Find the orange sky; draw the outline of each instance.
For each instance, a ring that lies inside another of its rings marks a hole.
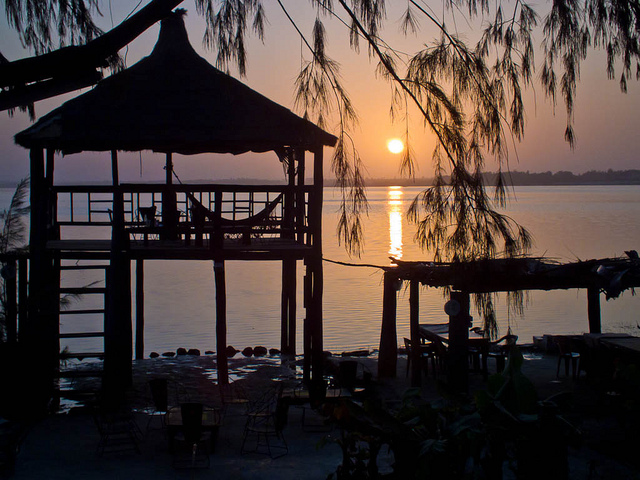
[[[524,141],[517,146],[517,155],[511,155],[510,165],[513,170],[546,171],[570,170],[578,173],[588,170],[625,169],[639,168],[640,136],[637,132],[640,101],[640,84],[631,80],[627,94],[621,94],[617,82],[606,79],[603,55],[595,53],[583,67],[575,111],[576,149],[572,152],[563,139],[565,121],[564,106],[558,104],[556,117],[538,84],[527,95],[527,128]],[[348,49],[348,34],[343,26],[327,20],[329,37],[328,54],[342,64],[344,82],[358,111],[360,122],[354,136],[370,177],[398,177],[398,157],[388,151],[386,145],[389,138],[401,136],[404,126],[392,123],[389,117],[389,86],[375,77],[365,47],[359,55]],[[310,58],[275,2],[266,2],[268,22],[265,43],[252,38],[248,51],[248,76],[242,80],[260,93],[293,110],[293,84],[303,58]],[[227,156],[188,158],[178,157],[175,161],[177,173],[184,179],[207,179],[241,177],[282,179],[282,170],[273,153],[238,157]],[[13,135],[29,125],[26,114],[18,113],[12,118],[0,111],[0,181],[13,181],[28,174],[28,152],[13,144]],[[85,156],[75,155],[58,162],[56,169],[57,181],[75,181],[77,177],[95,176],[108,181],[110,170],[107,154]],[[398,33],[398,20],[406,2],[389,2],[388,21],[383,36],[395,46],[413,53],[438,33],[423,20],[420,37],[402,38]],[[162,159],[143,151],[141,160],[139,154],[122,156],[121,175],[124,181],[154,180],[163,179]],[[412,128],[413,145],[418,161],[418,176],[430,176],[433,139],[414,112]],[[193,1],[187,0],[181,6],[189,11],[186,21],[191,41],[198,52],[213,63],[214,53],[204,51],[201,45],[204,23],[196,13]],[[131,45],[126,57],[128,66],[151,52],[159,27],[153,27]],[[309,32],[315,15],[308,3],[297,0],[283,0],[304,32]],[[13,60],[28,54],[20,48],[16,36],[8,32],[4,17],[0,23],[3,32],[0,50],[8,58]],[[119,23],[138,2],[112,2],[114,24]],[[40,102],[36,106],[37,114],[42,115],[77,93]],[[103,17],[101,23],[104,29],[111,28],[109,1],[102,4]],[[536,67],[541,65],[541,53],[537,52]],[[487,169],[494,169],[495,165],[488,158]],[[400,5],[399,10],[391,9],[391,4]],[[330,156],[327,152],[327,171]]]

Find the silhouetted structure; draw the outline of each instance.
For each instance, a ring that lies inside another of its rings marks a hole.
[[[636,252],[633,250],[626,252],[627,257],[592,260],[563,264],[542,258],[519,258],[493,259],[465,262],[407,262],[394,259],[395,266],[384,268],[383,316],[379,360],[379,375],[388,377],[395,376],[397,353],[396,313],[396,294],[404,280],[410,283],[410,339],[412,344],[419,345],[419,285],[450,288],[450,303],[446,309],[449,317],[449,381],[454,389],[467,390],[470,293],[502,292],[529,290],[548,290],[582,288],[587,289],[589,332],[601,334],[600,293],[604,293],[607,299],[618,297],[624,290],[640,286],[640,261]],[[412,349],[412,383],[419,386],[421,375],[418,349]]]
[[[306,314],[304,326],[305,378],[322,380],[322,252],[321,226],[323,175],[323,146],[333,146],[338,139],[211,66],[191,48],[180,11],[163,20],[157,44],[150,55],[129,68],[100,82],[94,89],[62,105],[16,136],[16,143],[30,149],[31,173],[30,290],[41,295],[32,295],[28,323],[21,326],[25,338],[30,337],[53,363],[57,362],[60,337],[104,336],[104,352],[71,355],[104,356],[104,386],[118,390],[130,383],[132,354],[131,263],[136,261],[136,357],[142,357],[144,320],[143,301],[143,261],[151,259],[213,260],[216,289],[216,319],[218,376],[220,383],[227,383],[225,261],[282,261],[282,353],[293,354],[296,350],[296,262],[302,260],[306,268],[304,291]],[[285,166],[288,184],[280,186],[193,184],[174,184],[172,154],[269,152],[274,151]],[[54,183],[54,154],[57,150],[65,154],[87,151],[111,151],[112,185],[59,186]],[[91,334],[81,332],[59,335],[59,298],[62,293],[105,294],[104,331]],[[150,150],[166,153],[166,184],[121,184],[118,177],[118,150]],[[60,289],[60,272],[79,268],[104,269],[107,288]],[[305,152],[313,156],[313,183],[305,186]],[[110,238],[93,239],[95,226],[110,227]],[[78,226],[72,241],[64,230]],[[78,261],[91,260],[91,264],[79,265]]]

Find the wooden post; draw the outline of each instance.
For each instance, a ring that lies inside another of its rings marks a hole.
[[[282,262],[282,285],[281,308],[281,350],[283,355],[295,355],[296,315],[296,259],[284,259]]]
[[[598,287],[592,286],[587,289],[588,312],[589,332],[598,334],[601,333],[601,320],[600,297],[600,292]]]
[[[319,390],[324,383],[323,372],[324,363],[323,342],[323,287],[322,230],[323,179],[323,151],[320,147],[314,151],[314,176],[313,199],[309,212],[311,233],[313,241],[309,269],[311,276],[311,304],[310,313],[312,369],[312,384]]]
[[[378,366],[378,377],[392,378],[396,376],[397,364],[397,336],[396,319],[397,297],[396,285],[398,280],[394,272],[384,272],[383,289],[383,306],[380,344]]]
[[[135,358],[140,359],[144,358],[144,259],[136,259],[136,326],[135,349]]]
[[[18,318],[19,322],[18,327],[18,340],[21,340],[23,326],[28,324],[27,316],[28,312],[28,261],[26,257],[22,256],[18,259]]]
[[[164,228],[164,238],[171,240],[175,240],[177,235],[177,204],[176,193],[173,188],[173,170],[172,153],[167,151],[165,168],[166,174],[166,184],[163,192],[162,205],[162,217]]]
[[[422,365],[420,345],[419,324],[419,280],[410,280],[410,296],[409,300],[410,304],[410,320],[411,356],[411,387],[417,387],[421,386],[422,374]]]
[[[103,388],[108,396],[120,400],[124,394],[125,389],[132,384],[132,340],[131,279],[131,263],[127,250],[128,245],[125,241],[123,196],[119,184],[117,151],[112,149],[113,217],[110,262],[106,275],[105,316],[105,340]]]
[[[306,311],[306,315],[303,321],[303,379],[304,383],[308,383],[311,378],[311,338],[310,315],[312,288],[312,277],[309,271],[308,257],[305,261],[306,272],[304,276],[304,282],[303,305]]]
[[[468,350],[470,319],[469,312],[470,304],[468,292],[452,291],[450,295],[450,300],[446,308],[449,316],[449,336],[448,367],[447,378],[449,385],[454,392],[461,393],[467,393],[468,389]]]
[[[2,270],[2,275],[4,279],[6,298],[5,314],[6,338],[7,343],[15,344],[17,341],[17,316],[18,312],[17,297],[17,262],[15,258],[9,258],[5,263]]]
[[[223,258],[214,260],[214,272],[216,296],[216,324],[217,356],[218,380],[219,385],[226,385],[229,383],[227,354],[226,349],[227,345],[226,340],[227,333],[226,318],[226,296],[225,273],[225,266]]]
[[[296,234],[296,239],[300,244],[304,243],[304,238],[305,232],[304,228],[305,222],[305,193],[304,189],[305,181],[305,151],[302,149],[294,149],[294,160],[297,165],[297,184],[295,198],[295,208],[296,212],[295,216]]]

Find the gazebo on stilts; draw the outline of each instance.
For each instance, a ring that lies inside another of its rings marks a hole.
[[[323,146],[334,146],[337,138],[211,66],[190,45],[181,12],[175,12],[162,21],[158,42],[150,55],[129,68],[100,81],[94,89],[64,104],[15,137],[16,143],[31,150],[30,300],[28,319],[20,325],[20,339],[29,339],[55,371],[59,362],[60,338],[104,337],[104,352],[73,352],[69,355],[104,357],[103,388],[118,392],[130,385],[134,342],[131,303],[131,264],[136,263],[135,358],[142,358],[144,345],[144,261],[152,259],[207,260],[214,261],[218,382],[227,383],[225,262],[233,260],[282,262],[282,296],[281,347],[283,354],[296,354],[296,273],[298,260],[305,264],[304,375],[306,380],[322,382],[323,347],[322,308],[323,277],[322,256]],[[175,184],[173,180],[173,154],[269,152],[273,150],[286,169],[287,185],[249,185]],[[106,288],[74,289],[75,294],[104,294],[104,330],[95,332],[59,333],[60,312],[60,295],[71,291],[60,287],[61,272],[86,260],[95,262],[83,268],[104,268]],[[86,151],[111,152],[112,185],[56,185],[53,177],[57,151],[66,155]],[[118,171],[118,152],[150,150],[166,154],[166,181],[164,185],[120,183]],[[110,238],[98,239],[82,233],[96,226],[111,226]],[[313,158],[312,184],[305,184],[307,151]],[[65,233],[68,227],[76,227],[73,239]]]

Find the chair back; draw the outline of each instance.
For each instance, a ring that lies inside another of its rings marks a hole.
[[[159,378],[149,380],[149,385],[153,401],[156,411],[162,412],[166,412],[168,409],[168,383],[167,379]]]
[[[181,413],[185,440],[189,443],[196,443],[201,439],[202,433],[202,423],[203,405],[200,403],[185,403],[181,405]]]
[[[358,362],[354,360],[344,360],[339,363],[339,369],[338,382],[340,386],[344,388],[351,389],[355,388],[357,376],[358,366]]]

